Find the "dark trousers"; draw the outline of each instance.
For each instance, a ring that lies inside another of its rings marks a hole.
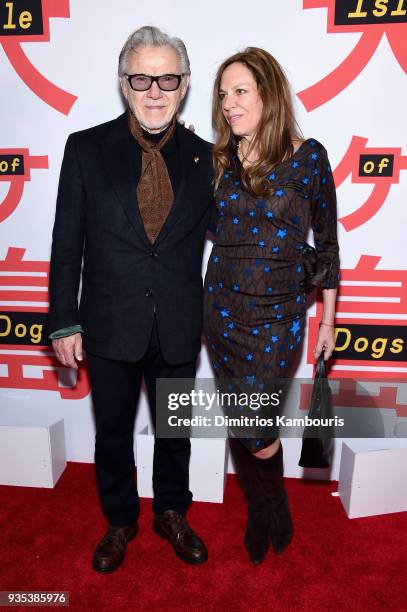
[[[144,376],[152,419],[155,427],[156,393],[156,378],[196,378],[196,359],[191,362],[177,365],[169,365],[164,361],[160,347],[155,319],[148,348],[142,359],[137,362],[112,361],[87,352],[87,359],[93,399],[96,429],[95,450],[95,465],[98,488],[103,512],[109,523],[113,525],[128,525],[136,521],[139,511],[139,499],[135,480],[134,439],[134,426],[141,385]],[[154,513],[161,513],[168,509],[184,514],[192,499],[192,495],[189,489],[190,440],[185,438],[171,439],[155,437],[153,469]]]

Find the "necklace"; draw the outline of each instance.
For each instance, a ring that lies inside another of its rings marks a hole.
[[[238,155],[243,165],[243,162],[247,162],[250,163],[248,159],[244,153],[243,154],[242,146],[243,138],[241,138],[238,143],[237,148]]]
[[[242,143],[244,139],[242,138],[238,141],[237,150],[238,156],[243,166],[245,161],[247,165],[251,165],[256,162],[254,161],[249,159],[245,154],[242,149]],[[249,148],[250,150],[250,145]]]

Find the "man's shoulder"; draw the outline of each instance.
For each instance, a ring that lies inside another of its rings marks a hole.
[[[127,118],[126,113],[123,113],[114,119],[91,127],[76,131],[70,134],[69,138],[73,139],[77,142],[84,142],[92,140],[98,140],[102,139],[108,134],[118,130],[127,129]]]
[[[209,154],[212,154],[213,144],[210,142],[205,140],[189,129],[179,124],[178,127],[179,133],[184,142],[193,147],[201,151],[205,151]]]

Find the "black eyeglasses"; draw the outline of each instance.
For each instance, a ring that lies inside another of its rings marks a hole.
[[[158,76],[154,76],[143,74],[134,74],[132,75],[124,74],[124,76],[128,81],[132,89],[136,91],[146,91],[151,88],[153,82],[157,82],[158,87],[163,91],[174,91],[179,88],[183,75],[171,74],[166,74]]]

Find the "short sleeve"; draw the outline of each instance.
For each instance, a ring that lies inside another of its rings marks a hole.
[[[320,151],[313,153],[316,157],[313,171],[315,178],[313,183],[311,207],[311,226],[313,231],[314,241],[317,257],[315,273],[311,280],[312,284],[319,287],[329,289],[337,288],[339,284],[340,274],[339,247],[337,236],[337,208],[336,191],[331,168],[325,148],[321,147]]]

